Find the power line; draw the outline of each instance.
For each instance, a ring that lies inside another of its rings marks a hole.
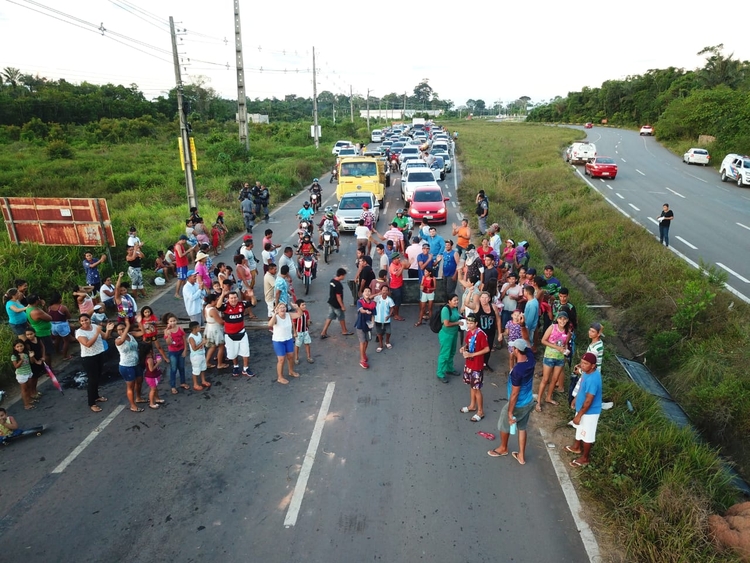
[[[126,5],[120,4],[114,0],[109,0],[110,3],[119,8],[140,19],[146,23],[164,32],[169,33],[168,25],[164,22],[160,25],[140,15]]]

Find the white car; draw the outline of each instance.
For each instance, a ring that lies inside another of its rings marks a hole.
[[[744,156],[737,154],[729,154],[723,159],[720,169],[720,174],[722,182],[729,180],[737,181],[737,186],[750,185],[750,156]]]
[[[654,134],[654,130],[652,126],[650,125],[645,125],[640,128],[640,130],[639,134],[642,136],[653,136]]]
[[[418,168],[407,172],[406,177],[402,177],[401,186],[402,199],[409,205],[412,198],[414,190],[419,187],[432,187],[439,188],[433,174],[429,169]]]
[[[412,170],[416,168],[428,168],[427,164],[424,160],[419,157],[412,156],[408,156],[401,165],[401,172],[402,176],[406,174],[407,171]]]
[[[359,156],[357,149],[353,147],[344,147],[339,150],[338,155],[338,161],[340,162],[341,159],[346,157]]]
[[[690,148],[683,156],[683,162],[687,164],[701,164],[705,166],[709,164],[710,160],[709,152],[705,149],[699,148]]]
[[[433,150],[431,154],[437,157],[442,157],[444,164],[445,168],[445,172],[448,173],[452,172],[452,161],[448,152],[439,150],[437,151]]]
[[[334,154],[338,155],[340,150],[341,149],[345,147],[352,146],[354,145],[349,141],[345,140],[340,140],[338,141],[337,141],[332,150],[332,154]]]
[[[362,205],[367,202],[370,206],[370,209],[374,215],[376,225],[379,219],[379,204],[377,199],[372,192],[346,192],[342,197],[337,206],[335,214],[339,224],[339,232],[354,231],[358,224],[363,210]]]
[[[403,149],[399,155],[399,163],[403,163],[404,159],[408,156],[415,156],[419,157],[421,152],[418,146],[410,145],[406,145]]]
[[[371,132],[371,142],[375,142],[379,143],[383,141],[383,134],[382,130],[376,129]]]

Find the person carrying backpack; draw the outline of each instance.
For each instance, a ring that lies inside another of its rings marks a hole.
[[[437,379],[446,385],[449,381],[447,375],[458,375],[453,366],[456,349],[456,339],[458,334],[460,317],[459,304],[459,299],[457,295],[453,294],[449,296],[447,304],[438,310],[435,311],[430,319],[430,326],[434,333],[436,323],[433,319],[436,315],[440,315],[439,319],[442,324],[438,332],[440,350],[437,365]]]

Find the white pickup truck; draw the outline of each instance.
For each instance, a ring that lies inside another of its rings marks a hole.
[[[573,164],[583,164],[596,156],[596,148],[593,143],[577,142],[569,146],[565,153],[565,160]]]

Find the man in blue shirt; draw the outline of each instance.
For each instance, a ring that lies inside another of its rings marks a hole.
[[[432,268],[433,264],[433,255],[429,251],[430,246],[426,241],[422,245],[422,252],[417,255],[418,275],[420,282],[423,276],[423,273],[426,268]]]
[[[445,241],[445,250],[443,253],[443,277],[445,280],[446,294],[451,295],[455,292],[457,284],[457,267],[460,258],[458,252],[454,249],[452,240]]]
[[[534,344],[535,332],[539,319],[539,303],[535,296],[535,289],[531,286],[524,286],[524,295],[527,300],[524,310],[524,314],[529,333],[529,341],[533,347]]]
[[[580,367],[575,370],[581,375],[578,392],[574,391],[575,397],[571,405],[577,411],[571,423],[576,429],[575,442],[573,446],[566,446],[566,452],[581,455],[570,463],[571,467],[586,467],[590,462],[590,451],[595,441],[596,431],[602,405],[602,383],[601,374],[597,367],[597,358],[594,353],[588,352],[581,358]]]
[[[515,357],[516,363],[508,378],[507,389],[508,401],[501,411],[498,423],[501,439],[501,445],[497,448],[487,452],[490,457],[499,457],[508,455],[508,442],[511,433],[518,433],[519,446],[518,451],[512,452],[512,456],[521,466],[525,464],[525,449],[527,438],[527,433],[526,429],[530,415],[534,409],[535,403],[533,397],[533,383],[536,360],[529,341],[529,333],[523,313],[518,320],[521,327],[522,337],[509,343],[512,348],[511,354]]]
[[[310,221],[313,217],[315,213],[314,209],[310,205],[310,201],[305,201],[302,208],[301,207],[297,214],[301,221]]]

